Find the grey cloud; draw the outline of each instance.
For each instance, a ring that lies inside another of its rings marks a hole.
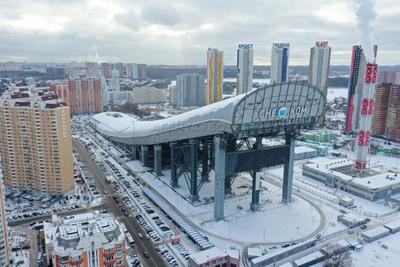
[[[114,20],[122,25],[127,27],[132,30],[135,31],[139,29],[139,20],[137,14],[132,10],[130,9],[126,11],[127,12],[117,14],[114,16]]]
[[[36,30],[28,32],[22,28],[10,28],[0,27],[0,60],[11,58],[25,58],[33,61],[58,61],[81,60],[91,55],[97,55],[101,58],[110,58],[126,62],[141,62],[151,64],[205,64],[207,47],[211,46],[224,50],[224,62],[229,65],[235,64],[235,53],[238,44],[244,42],[254,43],[255,53],[258,62],[269,63],[270,49],[273,42],[280,41],[288,41],[291,45],[291,57],[290,62],[298,64],[308,64],[309,49],[317,39],[328,40],[333,48],[332,64],[348,64],[350,60],[351,46],[358,42],[356,21],[352,24],[336,23],[322,17],[313,15],[316,10],[328,7],[333,3],[344,3],[348,0],[327,1],[299,0],[295,3],[291,0],[272,1],[258,0],[241,1],[237,0],[170,0],[166,5],[165,0],[127,0],[85,1],[38,0],[32,1],[14,0],[12,1],[0,1],[0,23],[12,21],[22,17],[39,16],[49,24],[55,19],[62,17],[61,29],[56,32]],[[375,39],[380,46],[378,61],[382,64],[399,64],[399,59],[400,27],[397,22],[400,11],[400,4],[395,0],[377,0],[376,17],[374,21]],[[391,4],[390,12],[395,14],[388,15],[384,7]],[[350,9],[355,16],[356,8]]]
[[[180,22],[180,18],[178,12],[174,9],[172,5],[165,5],[164,3],[164,6],[158,6],[154,5],[146,6],[143,8],[141,13],[140,18],[146,21],[151,23],[164,25],[167,26],[173,26],[179,23]]]

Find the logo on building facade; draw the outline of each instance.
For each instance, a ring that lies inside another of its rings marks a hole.
[[[280,107],[278,110],[277,114],[280,119],[281,117],[281,119],[285,117],[287,112],[287,111],[286,107]]]
[[[276,117],[280,118],[278,119],[283,119],[287,117],[288,114],[290,117],[294,118],[305,113],[306,111],[306,106],[286,107],[283,106],[278,109],[274,108],[268,109],[261,109],[258,114],[259,119],[272,119]],[[288,109],[290,110],[288,113]]]

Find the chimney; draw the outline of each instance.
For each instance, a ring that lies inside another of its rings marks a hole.
[[[376,64],[376,59],[377,55],[378,45],[375,44],[373,47],[374,53],[374,59],[373,63]]]

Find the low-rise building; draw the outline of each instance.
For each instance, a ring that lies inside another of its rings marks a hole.
[[[373,201],[384,199],[388,196],[400,193],[400,179],[390,172],[381,172],[370,169],[371,173],[363,176],[357,176],[356,172],[354,172],[354,162],[347,159],[339,158],[341,159],[316,159],[310,160],[305,164],[303,166],[303,175],[323,183],[328,186],[333,187],[352,194],[359,197]]]
[[[366,231],[361,234],[361,237],[367,242],[372,242],[381,238],[389,235],[391,231],[383,226],[380,226],[373,229]]]
[[[46,250],[48,264],[53,264],[53,266],[111,266],[118,267],[127,266],[126,253],[125,237],[119,223],[109,214],[101,214],[96,212],[82,214],[69,216],[62,218],[55,217],[51,223],[45,223],[44,227]]]
[[[240,255],[238,250],[225,250],[215,247],[209,249],[190,255],[188,262],[188,267],[215,267],[219,266],[234,267],[240,267]]]
[[[400,220],[396,220],[385,224],[384,227],[388,229],[389,229],[390,233],[392,234],[397,232],[400,231]]]

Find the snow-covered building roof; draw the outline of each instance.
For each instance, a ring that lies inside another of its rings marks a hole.
[[[373,229],[363,232],[362,235],[364,237],[366,237],[370,239],[374,239],[381,236],[387,235],[391,232],[388,229],[383,226],[380,226]]]
[[[323,115],[324,111],[325,99],[321,90],[317,88],[304,83],[290,83],[281,83],[259,88],[249,93],[236,96],[180,114],[160,120],[141,120],[121,113],[111,112],[101,113],[93,116],[90,121],[91,126],[105,137],[115,142],[131,145],[151,145],[195,138],[233,133],[247,137],[253,137],[257,134],[277,134],[288,130],[311,129]]]
[[[58,219],[51,223],[45,225],[45,233],[47,242],[52,244],[54,251],[61,254],[84,250],[90,247],[90,244],[95,244],[96,247],[103,246],[114,246],[115,243],[122,243],[124,240],[124,235],[120,228],[119,224],[110,214],[102,214],[91,212],[93,213],[87,213],[75,215],[67,216],[62,219]]]
[[[217,247],[215,247],[195,253],[190,255],[190,259],[194,262],[199,265],[213,260],[216,259],[224,257],[228,255],[227,252],[222,249]]]
[[[301,266],[314,261],[317,260],[323,259],[327,256],[325,254],[320,251],[316,251],[299,259],[295,261],[294,260],[295,266]]]
[[[385,227],[391,231],[392,233],[395,232],[399,231],[400,227],[400,220],[396,220],[385,224],[384,227]]]
[[[186,139],[210,135],[221,134],[225,132],[232,132],[231,126],[233,113],[235,107],[237,103],[244,95],[235,97],[180,114],[163,119],[150,121],[140,120],[127,114],[116,112],[105,112],[94,115],[91,119],[91,125],[104,136],[114,140],[130,138],[133,144],[153,144],[160,143],[160,139],[164,142]]]

